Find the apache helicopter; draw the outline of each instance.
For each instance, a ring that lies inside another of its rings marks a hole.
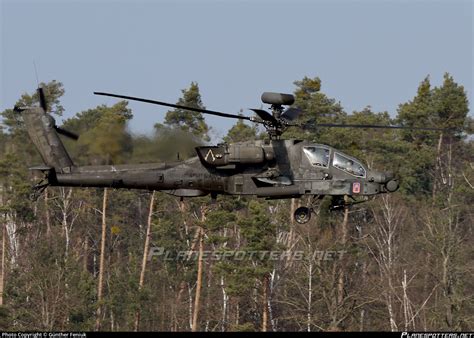
[[[47,186],[92,187],[103,187],[156,190],[183,198],[210,195],[214,199],[219,195],[250,195],[270,199],[298,198],[310,195],[308,206],[299,207],[294,214],[295,220],[301,224],[309,222],[314,205],[325,196],[333,196],[332,208],[338,208],[363,202],[378,194],[394,192],[398,189],[399,183],[392,173],[370,170],[360,161],[330,146],[297,139],[280,139],[282,134],[289,126],[308,127],[295,121],[303,112],[291,106],[295,100],[293,95],[267,92],[261,95],[262,102],[270,105],[271,113],[261,109],[252,109],[256,115],[252,117],[184,106],[135,97],[99,92],[93,94],[149,103],[229,118],[246,120],[263,125],[268,133],[268,139],[234,143],[195,147],[197,156],[184,161],[168,163],[86,166],[75,166],[58,135],[78,140],[78,135],[56,126],[54,118],[47,112],[47,102],[42,88],[38,88],[39,107],[15,107],[15,111],[21,113],[29,136],[42,157],[44,164],[30,169],[44,173],[44,179],[33,187],[34,195],[38,196]],[[413,128],[401,126],[333,124],[311,124],[310,128],[327,127],[404,129],[441,130],[438,128]],[[344,196],[350,197],[352,201],[345,200]]]

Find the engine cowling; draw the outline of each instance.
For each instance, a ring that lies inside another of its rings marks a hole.
[[[197,153],[203,164],[215,167],[218,167],[235,164],[262,164],[272,159],[273,155],[270,152],[266,153],[262,146],[234,144],[229,145],[207,146],[196,147]]]

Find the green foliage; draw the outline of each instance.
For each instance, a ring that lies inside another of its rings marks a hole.
[[[28,181],[28,173],[21,158],[14,154],[8,153],[0,159],[0,185],[2,193],[2,205],[0,205],[0,213],[4,214],[9,213],[14,215],[20,220],[28,221],[34,218],[32,207],[28,199],[31,192],[30,185]]]
[[[436,108],[438,120],[438,124],[444,128],[452,129],[447,133],[450,135],[460,137],[462,132],[466,131],[466,118],[469,111],[467,96],[463,86],[457,84],[449,73],[445,73],[444,76],[443,86],[434,88],[433,93],[433,100]]]
[[[2,130],[0,140],[3,139],[3,151],[12,153],[24,159],[27,167],[41,162],[40,158],[36,149],[32,147],[20,114],[11,109],[7,109],[0,113],[2,119],[2,123],[5,127]],[[54,80],[48,83],[42,83],[39,85],[43,87],[49,111],[52,115],[62,116],[64,109],[60,102],[60,98],[65,92],[62,83]],[[29,94],[24,93],[14,106],[20,107],[31,107],[29,106],[39,105],[38,93]]]
[[[127,130],[127,123],[133,116],[126,101],[121,101],[110,107],[103,105],[97,107],[80,113],[74,117],[65,121],[64,126],[67,129],[79,134],[81,138],[76,142],[68,142],[67,144],[73,157],[78,163],[101,164],[118,164],[123,162],[132,152],[132,139]]]
[[[242,234],[246,240],[246,244],[245,248],[249,250],[271,250],[274,245],[274,226],[270,221],[269,215],[266,211],[266,206],[259,201],[251,200],[248,206],[248,213],[247,217],[239,219]]]
[[[208,134],[209,128],[205,122],[204,118],[201,113],[176,108],[176,109],[167,112],[165,119],[165,124],[170,127],[188,132],[205,141],[209,141],[209,137]],[[198,84],[193,81],[188,89],[183,89],[182,92],[183,96],[178,100],[177,105],[194,108],[205,109],[205,108],[202,102]]]
[[[41,83],[40,85],[43,89],[46,100],[48,112],[58,116],[62,115],[64,111],[64,107],[60,104],[60,98],[64,95],[65,91],[61,82],[60,83],[54,80],[48,83]],[[3,119],[3,123],[7,128],[7,133],[16,133],[23,129],[23,123],[19,114],[13,111],[13,109],[8,109],[0,113]],[[14,106],[21,107],[30,107],[35,105],[39,105],[39,98],[37,92],[31,94],[24,93]]]
[[[5,306],[0,306],[0,330],[5,331],[9,331],[11,326],[11,320],[9,312],[9,309]]]
[[[260,201],[250,200],[245,211],[238,214],[237,221],[242,237],[242,241],[239,245],[237,250],[248,253],[244,260],[228,260],[220,261],[215,265],[216,270],[225,276],[227,283],[227,291],[229,295],[241,297],[248,295],[255,286],[255,280],[261,280],[271,270],[272,264],[269,259],[269,255],[262,255],[263,252],[267,252],[277,248],[276,241],[274,236],[275,226],[270,220],[267,210],[268,206]],[[214,219],[211,219],[211,226],[213,226],[216,219],[222,220],[222,224],[227,224],[234,222],[235,218],[227,214],[229,211],[222,210]],[[223,249],[219,251],[223,253],[228,249]]]
[[[77,269],[74,271],[69,271],[72,283],[71,287],[75,290],[70,301],[72,305],[69,310],[69,318],[71,331],[82,331],[89,330],[94,325],[95,319],[95,313],[96,283],[93,277],[90,273],[81,271]]]
[[[322,81],[318,78],[310,79],[306,77],[303,80],[294,82],[297,87],[294,93],[295,99],[295,106],[301,108],[305,113],[299,116],[298,121],[309,126],[316,123],[341,123],[346,115],[341,104],[334,99],[329,97],[320,91]],[[334,135],[334,130],[329,130],[326,128],[317,129],[308,127],[303,134],[305,139],[314,139],[321,143],[328,143],[332,140],[337,139]],[[302,133],[301,129],[292,127],[288,129],[283,135],[283,137],[302,138]]]
[[[404,149],[402,158],[404,165],[400,169],[402,180],[401,190],[411,195],[426,195],[433,190],[435,171],[436,156],[440,156],[439,151],[440,142],[459,142],[467,128],[467,120],[468,106],[467,97],[463,87],[457,84],[450,75],[446,72],[442,87],[431,88],[428,76],[421,82],[416,95],[411,101],[400,105],[397,120],[406,126],[419,127],[430,127],[449,128],[449,130],[441,132],[401,130],[401,135]]]
[[[223,229],[225,227],[230,227],[235,222],[236,218],[235,214],[226,210],[216,210],[218,211],[213,211],[208,217],[206,221],[206,228],[211,231],[215,231]]]
[[[230,143],[248,141],[257,139],[257,129],[256,125],[250,126],[242,120],[238,120],[236,124],[229,130],[227,135],[223,139],[225,142]]]
[[[319,92],[321,88],[321,81],[319,77],[316,77],[312,79],[305,76],[302,80],[293,82],[297,87],[294,94],[297,101],[302,109],[309,110],[310,106],[309,102],[315,94]]]
[[[243,324],[234,325],[231,327],[231,331],[238,332],[253,332],[257,331],[254,324],[249,322],[247,322]]]
[[[95,108],[86,110],[78,113],[72,118],[66,120],[63,126],[69,130],[79,134],[82,134],[96,127],[100,122],[115,122],[123,124],[132,119],[133,115],[131,111],[128,107],[127,101],[121,101],[110,107],[103,105],[98,106]]]
[[[454,136],[460,137],[462,132],[467,131],[466,118],[469,111],[467,97],[465,92],[463,86],[458,85],[447,72],[444,76],[444,81],[441,87],[431,88],[429,77],[427,77],[423,80],[418,88],[417,95],[410,101],[399,106],[398,115],[398,121],[407,126],[414,127],[434,127],[451,129],[443,133]],[[416,145],[425,144],[433,146],[437,143],[439,133],[427,131],[407,131],[402,132],[404,140],[415,143]]]
[[[433,96],[433,92],[428,75],[420,84],[417,91],[417,95],[410,101],[406,103],[400,104],[398,111],[398,121],[405,126],[410,127],[440,127],[436,112],[434,108]],[[403,140],[413,143],[417,145],[423,144],[434,145],[436,141],[436,132],[426,131],[420,131],[404,130],[401,132]]]

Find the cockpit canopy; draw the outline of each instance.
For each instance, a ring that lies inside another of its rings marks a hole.
[[[330,152],[328,148],[319,146],[307,146],[303,148],[303,150],[308,159],[313,166],[323,167],[327,168],[329,164]]]
[[[354,175],[360,177],[365,177],[366,173],[366,171],[362,165],[358,162],[346,156],[336,152],[334,154],[333,162],[333,166],[336,168],[346,172],[352,175]]]
[[[336,151],[332,151],[333,154],[332,159],[332,166],[351,175],[359,177],[366,177],[366,170],[362,164],[353,158],[341,153]],[[316,167],[324,168],[328,168],[330,163],[331,155],[331,148],[321,145],[315,145],[313,146],[307,146],[303,147],[303,151],[306,156],[311,164]]]

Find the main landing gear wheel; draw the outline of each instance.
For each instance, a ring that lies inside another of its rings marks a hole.
[[[311,211],[309,208],[305,207],[300,207],[296,209],[294,213],[294,218],[296,222],[300,224],[304,224],[306,223],[310,220],[311,216]]]

